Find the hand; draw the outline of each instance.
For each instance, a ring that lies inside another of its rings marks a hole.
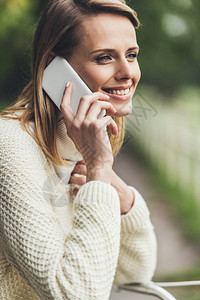
[[[75,197],[78,192],[80,187],[85,184],[87,180],[86,181],[87,170],[86,166],[83,160],[77,162],[71,174],[71,176],[69,182],[69,183],[80,186],[73,189],[73,195],[74,193]]]
[[[120,200],[120,206],[121,214],[125,214],[129,212],[133,205],[135,200],[135,196],[134,193],[122,179],[113,171],[112,172],[112,186],[117,190]]]
[[[76,115],[73,112],[70,103],[72,88],[71,82],[67,84],[60,107],[67,130],[68,135],[72,140],[78,150],[82,155],[87,169],[87,181],[94,180],[99,180],[107,183],[111,183],[111,174],[113,162],[113,156],[111,147],[107,132],[107,125],[111,128],[112,133],[116,135],[119,132],[116,124],[110,116],[106,116],[98,120],[99,113],[105,108],[110,113],[114,114],[116,111],[113,105],[108,102],[109,96],[99,92],[93,93],[90,95],[82,97]]]
[[[120,200],[120,206],[121,214],[126,214],[132,207],[134,203],[135,197],[134,193],[120,177],[112,170],[112,176],[111,183],[113,187],[117,190]],[[75,184],[81,186],[85,184],[86,183],[86,179],[87,169],[85,164],[83,160],[78,162],[77,162],[71,174],[71,177],[69,183]],[[73,193],[75,196],[78,192],[79,188],[77,187],[73,189]],[[79,175],[77,178],[77,174]]]

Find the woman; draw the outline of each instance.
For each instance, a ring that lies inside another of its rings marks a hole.
[[[122,146],[124,131],[124,116],[130,113],[132,109],[131,99],[140,78],[140,71],[137,60],[138,51],[135,30],[139,25],[136,13],[121,0],[53,0],[48,6],[41,17],[36,30],[33,45],[32,71],[33,75],[31,82],[22,92],[16,104],[4,111],[0,121],[1,135],[0,139],[1,147],[0,155],[2,168],[1,172],[0,259],[0,289],[1,299],[90,299],[108,299],[113,284],[150,281],[154,273],[156,257],[156,243],[153,228],[149,218],[149,212],[142,197],[135,188],[127,186],[112,170],[113,158]],[[70,102],[73,85],[67,82],[62,102],[59,110],[42,89],[42,76],[45,68],[55,55],[66,59],[83,79],[93,93],[81,98],[76,117],[72,111]],[[104,108],[107,115],[99,120],[98,116]]]

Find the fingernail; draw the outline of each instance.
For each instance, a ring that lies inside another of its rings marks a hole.
[[[113,133],[115,136],[118,135],[118,130],[115,130],[117,131],[113,131],[115,132]]]
[[[68,81],[66,85],[66,88],[68,88],[70,84],[70,81]]]

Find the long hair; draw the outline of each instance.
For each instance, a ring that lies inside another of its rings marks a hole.
[[[126,5],[124,0],[53,0],[48,5],[41,16],[36,29],[33,42],[32,55],[32,79],[19,96],[16,103],[3,111],[0,116],[19,120],[23,128],[30,134],[40,147],[48,158],[54,163],[58,165],[66,165],[66,163],[59,154],[56,143],[57,126],[59,111],[55,104],[52,102],[42,88],[42,79],[44,70],[48,62],[52,52],[57,56],[60,56],[66,59],[72,54],[74,48],[78,46],[81,40],[81,24],[87,16],[102,13],[113,13],[125,16],[130,20],[135,28],[139,27],[139,21],[136,12]],[[113,117],[118,126],[119,131],[117,136],[112,135],[108,128],[108,133],[110,140],[113,153],[115,156],[121,148],[124,138],[125,125],[124,117]],[[31,132],[28,125],[30,121],[35,121],[35,134]],[[20,112],[20,115],[15,113]]]

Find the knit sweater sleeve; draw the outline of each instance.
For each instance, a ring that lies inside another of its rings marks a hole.
[[[9,128],[9,135],[6,129],[1,127],[0,145],[1,143],[0,157],[1,166],[0,179],[0,244],[9,262],[42,300],[53,299],[59,300],[64,299],[108,299],[112,285],[118,260],[120,237],[120,213],[119,200],[116,190],[110,185],[95,181],[86,183],[79,191],[74,201],[74,213],[72,225],[72,229],[67,237],[62,233],[50,204],[43,198],[42,187],[46,177],[47,164],[44,155],[30,136],[26,133],[16,129],[15,124]]]
[[[114,284],[122,284],[134,282],[147,282],[151,280],[153,276],[155,270],[157,257],[157,244],[153,226],[150,219],[150,214],[146,204],[142,196],[135,188],[130,186],[130,188],[134,191],[135,195],[135,201],[134,205],[130,211],[125,215],[121,216],[121,241],[120,250],[117,269]]]

